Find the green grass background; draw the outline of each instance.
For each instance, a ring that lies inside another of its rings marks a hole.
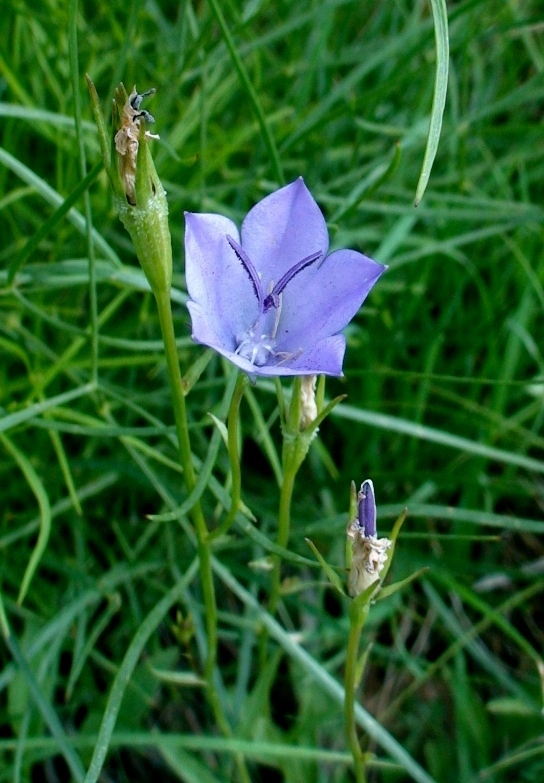
[[[544,775],[541,665],[544,507],[543,206],[544,186],[544,26],[538,1],[466,0],[448,3],[450,51],[448,96],[437,156],[425,195],[416,209],[414,200],[428,133],[437,58],[431,6],[418,0],[341,0],[81,3],[72,26],[73,2],[3,0],[0,44],[0,589],[12,637],[0,647],[0,781],[83,781],[102,723],[103,781],[234,781],[233,751],[245,752],[254,781],[350,781],[340,693],[348,625],[346,606],[334,598],[303,539],[309,535],[329,562],[342,567],[350,480],[374,479],[383,533],[405,504],[409,510],[391,573],[396,580],[426,566],[425,577],[372,609],[363,640],[373,645],[359,699],[386,732],[362,740],[376,756],[368,781],[543,781]],[[256,522],[240,517],[232,535],[216,547],[220,626],[220,691],[235,737],[219,738],[197,683],[205,640],[194,544],[186,518],[150,521],[146,515],[170,511],[183,502],[170,397],[155,306],[128,239],[112,210],[105,174],[94,170],[86,201],[79,184],[100,158],[83,76],[90,73],[107,109],[117,82],[159,90],[146,106],[156,118],[155,162],[169,198],[174,257],[174,303],[180,362],[199,379],[187,398],[194,454],[207,480],[202,502],[210,525],[221,514],[229,479],[228,455],[207,413],[224,418],[234,371],[215,355],[195,366],[204,351],[191,343],[183,270],[183,211],[216,211],[240,221],[255,201],[302,174],[328,219],[332,246],[362,250],[390,267],[348,329],[345,377],[327,382],[328,397],[344,392],[348,398],[323,425],[296,482],[285,610],[269,629],[276,652],[265,667],[259,667],[258,638],[269,619],[257,603],[267,586],[266,558],[275,537],[281,440],[273,386],[260,380],[242,402],[243,497]],[[230,34],[230,49],[217,18],[219,6]]]

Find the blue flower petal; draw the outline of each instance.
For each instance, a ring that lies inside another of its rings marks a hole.
[[[211,345],[216,348],[220,346],[227,350],[235,349],[234,338],[256,320],[259,310],[258,301],[246,272],[227,240],[227,234],[239,241],[238,229],[231,219],[215,214],[204,214],[186,213],[185,253],[186,261],[186,281],[190,300],[199,306],[194,309],[196,318],[193,322],[193,336],[197,341]]]
[[[257,203],[249,212],[243,222],[241,232],[242,246],[260,274],[264,285],[277,283],[290,268],[312,253],[321,251],[324,258],[328,250],[328,234],[325,221],[319,208],[301,177],[294,182],[274,192]]]
[[[386,268],[360,253],[352,250],[339,250],[334,252],[321,263],[307,269],[291,281],[283,294],[281,315],[277,337],[278,350],[292,352],[303,349],[341,331],[352,319],[361,306],[373,285]]]

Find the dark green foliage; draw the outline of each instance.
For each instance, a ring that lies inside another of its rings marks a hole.
[[[544,183],[544,38],[538,1],[466,0],[449,4],[451,61],[448,98],[438,153],[426,194],[417,209],[413,206],[431,110],[435,50],[431,10],[427,2],[330,0],[221,2],[223,14],[273,140],[286,182],[302,174],[326,215],[334,247],[354,247],[391,266],[347,331],[345,378],[327,381],[327,397],[349,396],[323,424],[298,475],[294,496],[288,588],[278,620],[321,666],[320,674],[306,672],[290,653],[289,636],[269,638],[270,657],[262,667],[262,623],[218,577],[221,695],[236,738],[226,747],[195,678],[179,684],[174,674],[201,676],[205,633],[198,575],[190,571],[187,587],[167,596],[196,558],[187,520],[148,520],[180,505],[186,497],[177,465],[175,430],[156,310],[126,233],[115,216],[104,172],[90,187],[97,314],[93,315],[83,197],[66,217],[54,214],[81,182],[68,42],[69,3],[3,0],[0,45],[0,591],[18,650],[0,646],[0,781],[67,780],[70,751],[87,770],[116,674],[127,654],[135,656],[103,770],[104,781],[225,781],[234,779],[233,753],[246,753],[253,781],[346,782],[352,780],[340,705],[323,686],[327,671],[341,681],[348,627],[347,606],[331,592],[303,539],[309,536],[328,562],[342,567],[350,480],[374,479],[380,529],[385,534],[404,505],[409,508],[391,572],[395,581],[428,566],[427,576],[371,609],[363,638],[373,642],[359,701],[435,781],[542,781],[542,689],[537,668],[542,647],[543,473]],[[183,373],[203,351],[191,343],[183,273],[183,210],[221,212],[239,221],[256,201],[281,184],[266,135],[207,2],[82,3],[77,16],[80,96],[87,171],[100,157],[83,75],[90,73],[107,110],[116,83],[159,90],[148,106],[156,120],[155,165],[168,195],[173,243],[175,320]],[[248,592],[265,600],[269,573],[261,567],[276,534],[280,437],[274,387],[260,381],[242,401],[242,498],[257,520],[250,536],[238,525],[216,548],[217,559]],[[225,387],[234,370],[214,355],[187,398],[196,459],[214,458],[212,476],[202,500],[211,529],[221,516],[230,464],[208,412],[226,419]],[[408,774],[372,739],[367,746],[381,761],[369,770],[369,781],[405,781]],[[135,639],[161,598],[166,608],[136,652]],[[44,542],[51,529],[38,566],[27,572],[39,528]],[[31,579],[22,605],[16,604],[25,574]],[[265,743],[284,744],[276,756]],[[400,144],[400,164],[389,166]],[[20,270],[10,285],[9,267]]]

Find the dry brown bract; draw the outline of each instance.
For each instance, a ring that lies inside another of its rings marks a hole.
[[[115,147],[120,157],[119,162],[120,175],[123,183],[127,199],[130,204],[136,205],[135,191],[136,165],[139,142],[140,123],[142,119],[149,123],[153,123],[154,119],[150,113],[144,110],[140,110],[141,100],[155,92],[154,88],[140,95],[134,87],[123,108],[121,116],[121,126],[115,136]],[[160,139],[159,135],[145,131],[145,139]]]

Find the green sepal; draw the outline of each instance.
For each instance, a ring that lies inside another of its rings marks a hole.
[[[352,479],[350,487],[350,498],[348,524],[353,520],[357,519],[357,488],[355,483]],[[345,555],[346,571],[349,573],[352,564],[353,554],[353,540],[348,536],[346,536],[345,549]]]
[[[296,473],[304,460],[312,442],[316,435],[316,431],[320,424],[338,403],[342,401],[346,395],[341,395],[333,400],[327,405],[310,425],[301,431],[298,426],[300,411],[300,384],[295,383],[286,422],[282,423],[283,445],[283,454],[282,463],[287,468],[288,464]],[[294,380],[299,381],[299,377]]]
[[[112,148],[112,143],[113,135],[107,130],[101,104],[94,84],[89,75],[85,75],[89,91],[92,110],[98,134],[98,138],[105,169],[114,194],[114,198],[118,198],[123,197],[123,188],[115,160],[114,153],[115,147]]]
[[[306,542],[319,562],[334,589],[342,596],[347,596],[342,586],[342,582],[338,574],[333,567],[329,565],[309,538],[305,538]]]
[[[349,613],[353,620],[359,622],[366,617],[371,603],[380,587],[381,580],[379,577],[367,588],[353,599],[350,604]]]
[[[312,435],[324,420],[340,402],[341,402],[347,397],[346,393],[338,396],[328,403],[308,427],[305,428],[304,433],[307,434]]]
[[[417,579],[428,571],[429,567],[423,567],[404,579],[387,586],[387,587],[381,589],[376,597],[377,602],[389,597],[393,594],[405,587],[413,581]]]
[[[389,538],[391,541],[391,545],[388,550],[387,554],[387,558],[380,575],[381,583],[385,580],[391,565],[397,539],[408,512],[407,508],[405,507],[395,522]]]

